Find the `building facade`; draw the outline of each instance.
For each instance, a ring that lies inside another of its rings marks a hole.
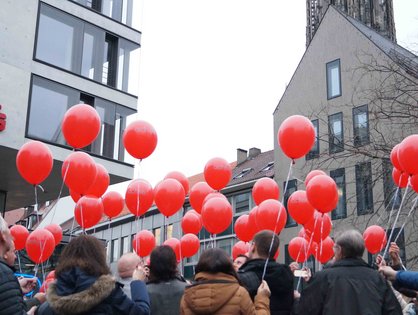
[[[43,184],[44,192],[39,191],[38,202],[57,199],[62,181],[61,170],[62,161],[70,154],[71,148],[66,144],[61,131],[61,121],[67,109],[76,104],[83,103],[93,106],[100,115],[102,124],[98,138],[84,150],[92,155],[96,162],[103,165],[109,172],[111,184],[131,179],[133,175],[133,166],[125,162],[125,154],[121,138],[129,117],[137,113],[138,91],[139,57],[141,34],[139,30],[134,28],[133,11],[136,0],[111,1],[107,0],[80,0],[76,1],[64,0],[30,0],[26,1],[3,1],[0,13],[0,41],[2,45],[0,56],[0,101],[2,113],[6,115],[6,126],[0,133],[0,208],[1,212],[35,204],[34,189],[19,176],[15,165],[16,155],[21,146],[31,139],[39,140],[47,144],[51,151],[54,159],[54,166],[51,174]],[[69,195],[65,187],[61,196]]]
[[[310,118],[316,130],[316,140],[312,149],[304,158],[300,158],[293,167],[290,185],[294,190],[305,189],[303,181],[310,170],[318,169],[325,170],[338,184],[340,198],[337,208],[330,214],[333,221],[333,235],[343,229],[354,227],[362,231],[368,226],[377,224],[388,230],[389,216],[393,207],[392,225],[405,189],[397,190],[391,178],[392,168],[389,158],[393,146],[400,142],[407,136],[418,132],[417,116],[418,82],[418,57],[401,47],[382,33],[380,29],[374,30],[339,9],[337,5],[329,6],[323,17],[274,113],[274,129],[276,135],[283,120],[292,115],[299,114]],[[397,240],[407,265],[412,266],[417,263],[416,248],[416,216],[407,217],[415,193],[409,193],[407,197],[396,228],[407,222],[405,230]],[[289,159],[283,154],[277,142],[275,142],[275,178],[280,184],[285,182],[289,163]],[[300,228],[295,222],[289,222],[280,236],[285,246],[298,232]]]

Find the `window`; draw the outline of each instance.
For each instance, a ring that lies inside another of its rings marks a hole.
[[[84,103],[94,106],[100,116],[102,125],[98,136],[94,142],[89,146],[85,148],[86,151],[120,161],[124,161],[125,153],[122,143],[122,136],[127,124],[127,120],[130,115],[135,114],[134,110],[100,98],[89,95],[74,89],[40,77],[33,76],[30,100],[30,104],[27,128],[27,136],[44,141],[61,145],[65,145],[66,143],[61,131],[61,122],[67,109],[76,104],[80,103]]]
[[[216,242],[216,247],[225,250],[230,256],[232,252],[233,240],[235,239],[231,238],[227,238],[229,239],[224,239],[217,241]]]
[[[111,249],[112,254],[111,258],[111,262],[114,262],[118,260],[119,256],[119,239],[115,239],[113,240],[112,241],[112,251]]]
[[[274,168],[274,162],[272,161],[273,162],[269,162],[263,169],[262,168],[260,172],[265,172],[270,170]]]
[[[284,205],[287,212],[287,206],[288,200],[291,194],[297,190],[297,180],[295,179],[291,179],[293,180],[289,180],[284,196]],[[290,216],[288,212],[287,213],[287,218],[286,227],[290,227],[297,226],[297,222]],[[284,182],[283,185],[283,190],[285,190],[286,182]]]
[[[169,224],[167,227],[167,239],[172,238],[173,236],[173,224]]]
[[[306,156],[306,160],[308,160],[319,157],[319,123],[318,119],[312,120],[312,122],[315,132],[315,141],[311,149]]]
[[[139,48],[139,44],[115,36],[98,27],[45,4],[41,2],[41,10],[38,29],[35,55],[36,59],[104,84],[132,94],[137,94],[138,88]],[[103,9],[103,2],[108,2],[112,5],[113,1],[102,1],[101,9]],[[92,6],[95,1],[88,1]]]
[[[362,163],[355,166],[356,185],[357,205],[357,214],[360,215],[368,214],[373,212],[373,195],[371,162],[365,162],[367,163]]]
[[[326,64],[326,69],[327,91],[327,98],[330,99],[340,96],[341,96],[341,85],[340,64],[340,60],[338,59],[333,61]]]
[[[329,132],[329,152],[331,153],[335,153],[340,152],[344,150],[344,146],[343,123],[343,116],[341,112],[329,116],[328,118]]]
[[[332,220],[340,219],[345,218],[347,217],[346,202],[346,197],[345,176],[345,169],[343,168],[339,168],[341,169],[337,169],[330,172],[330,177],[332,177],[336,183],[337,184],[339,199],[337,206],[331,213]]]
[[[154,230],[153,228],[153,233],[155,238],[156,244],[156,246],[159,246],[161,243],[161,228],[155,228]]]
[[[239,173],[235,176],[234,175],[234,179],[242,178],[243,177],[249,173],[252,169],[251,168],[247,168],[245,169],[244,169]]]
[[[122,237],[121,242],[121,255],[125,254],[126,253],[130,252],[130,237],[128,236],[124,237]]]
[[[369,143],[369,134],[368,111],[368,105],[364,105],[359,107],[353,108],[353,117],[354,145],[357,146],[361,146],[366,144]]]
[[[392,164],[389,159],[382,159],[383,178],[384,198],[384,203],[388,210],[391,210],[392,208],[399,209],[402,198],[402,193],[400,188],[399,190],[393,181],[392,176]]]
[[[248,193],[245,193],[237,195],[234,196],[235,208],[235,213],[248,212],[250,209],[250,193],[246,192]]]

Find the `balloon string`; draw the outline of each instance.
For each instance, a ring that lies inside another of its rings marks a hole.
[[[323,235],[323,231],[324,215],[326,214],[322,214],[321,226],[320,239],[321,239],[320,242],[320,257],[322,256],[322,252],[323,238],[322,240]]]
[[[280,210],[276,220],[275,227],[273,233],[272,239],[271,240],[269,249],[268,253],[268,257],[267,257],[264,265],[263,272],[261,280],[263,281],[265,276],[268,262],[269,261],[273,245],[275,236],[276,236],[276,229],[281,216],[281,212]],[[292,171],[292,169],[294,162],[295,161],[291,160],[287,177],[285,184],[284,193],[282,197],[282,204],[283,204],[285,193],[286,195],[286,192],[288,184]]]
[[[37,185],[34,185],[35,201],[35,213],[37,221],[37,226],[38,228],[40,223],[39,219],[38,210],[39,207],[38,202]]]
[[[408,184],[407,185],[403,196],[401,202],[397,215],[393,224],[389,238],[387,241],[387,242],[384,253],[383,252],[383,256],[384,258],[387,252],[393,235],[394,229],[398,221],[399,217],[404,201],[406,198],[410,184],[408,180]]]
[[[394,195],[391,197],[388,204],[385,208],[383,213],[386,213],[386,211],[392,203],[391,212],[390,210],[389,220],[388,224],[390,224],[391,219],[395,205],[395,204],[399,190],[399,187],[397,187],[397,188]],[[380,220],[383,218],[383,214],[382,216],[377,213],[378,217],[376,224],[379,224]],[[388,227],[389,229],[389,226]]]
[[[408,221],[408,219],[412,213],[414,209],[415,208],[418,201],[418,197],[417,196],[414,200],[414,202],[406,218],[404,223],[402,225],[394,240],[395,244],[396,243],[399,237]]]
[[[65,171],[58,196],[56,200],[52,205],[51,208],[52,214],[50,222],[51,225],[53,222],[56,210],[56,206],[58,203],[61,197],[62,192],[64,187],[64,184],[68,173],[69,167],[70,169],[71,162],[68,162],[67,167]],[[73,149],[73,152],[75,152],[75,149]]]
[[[393,201],[391,209],[389,216],[388,224],[387,225],[387,229],[385,230],[388,230],[390,226],[391,220],[395,206],[395,204],[396,198],[399,192],[399,186],[398,186],[395,192],[395,195],[392,197],[395,198]],[[384,240],[382,240],[382,244],[381,247],[383,247]]]

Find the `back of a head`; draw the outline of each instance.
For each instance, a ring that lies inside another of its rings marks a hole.
[[[231,275],[238,278],[235,270],[233,264],[231,257],[227,253],[227,252],[222,249],[216,248],[212,248],[204,251],[201,255],[198,263],[195,269],[195,273],[203,272],[212,273],[212,274],[217,273],[223,273]]]
[[[154,249],[151,253],[150,258],[150,264],[149,268],[150,270],[150,274],[149,281],[167,281],[176,277],[177,273],[177,259],[174,250],[169,246],[162,245],[164,246],[159,246]]]
[[[100,276],[104,274],[110,274],[110,271],[107,265],[105,247],[96,237],[89,235],[80,235],[80,236],[73,238],[64,249],[59,258],[56,273],[57,277],[63,272],[75,268],[79,268],[89,275],[96,276]]]
[[[132,277],[134,271],[140,262],[140,259],[137,254],[130,252],[131,253],[126,253],[122,255],[118,261],[117,266],[118,273],[120,278],[125,279],[123,278],[128,278]]]
[[[359,231],[355,230],[347,230],[339,234],[336,238],[335,243],[341,247],[341,254],[342,258],[360,258],[363,256],[365,249],[364,240],[362,235]]]
[[[269,230],[263,230],[257,233],[256,233],[253,239],[253,242],[258,254],[261,258],[266,259],[268,258],[273,259],[275,254],[277,251],[280,243],[279,241],[279,237],[273,232]],[[272,241],[274,241],[273,242],[270,253],[269,252]]]

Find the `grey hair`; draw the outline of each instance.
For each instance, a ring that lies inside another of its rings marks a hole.
[[[0,232],[3,233],[7,231],[8,230],[8,226],[6,222],[2,216],[0,214]]]
[[[342,253],[342,258],[360,258],[364,255],[365,247],[364,240],[362,235],[358,230],[350,229],[352,230],[347,230],[338,235],[336,239],[335,243],[341,247]]]

